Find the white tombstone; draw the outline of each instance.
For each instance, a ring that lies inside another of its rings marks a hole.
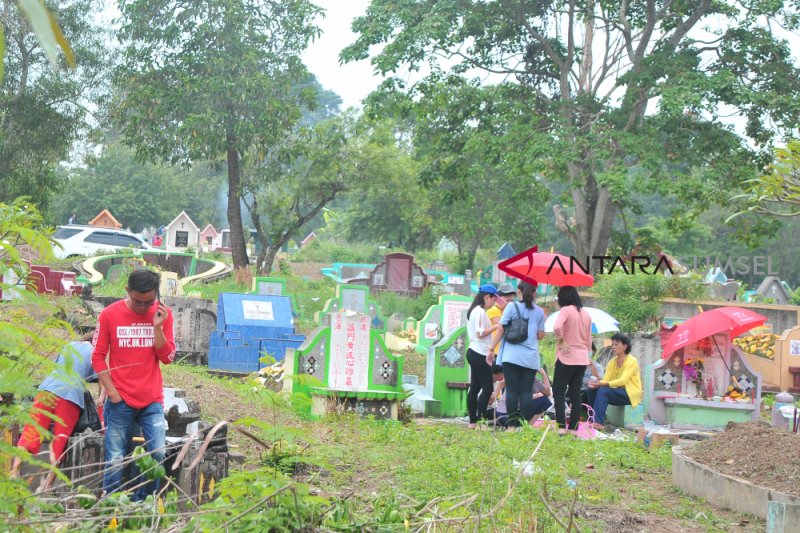
[[[197,248],[200,231],[185,211],[183,211],[166,227],[166,249],[172,251],[183,251],[190,247]]]

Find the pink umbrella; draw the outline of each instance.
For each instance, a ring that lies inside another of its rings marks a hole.
[[[661,357],[666,359],[676,351],[688,345],[715,334],[726,332],[733,338],[741,334],[767,322],[767,317],[744,308],[736,307],[720,307],[699,314],[678,325],[667,342]]]

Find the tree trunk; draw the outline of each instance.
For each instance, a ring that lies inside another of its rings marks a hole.
[[[249,266],[243,227],[240,198],[240,164],[238,151],[233,145],[233,140],[229,137],[227,153],[228,171],[228,198],[227,215],[230,232],[230,244],[232,251],[233,264],[234,268],[245,268]]]
[[[609,244],[612,226],[616,212],[616,208],[610,197],[610,191],[605,186],[599,189],[592,187],[594,194],[589,194],[581,189],[574,189],[572,193],[575,212],[574,231],[567,234],[573,244],[575,256],[581,258],[605,255]]]
[[[464,249],[464,247],[459,246],[459,262],[462,268],[462,272],[469,270],[474,271],[474,265],[475,259],[479,245],[479,239],[475,239],[468,244],[468,248]]]
[[[568,169],[573,183],[584,183],[583,187],[573,188],[572,193],[574,209],[574,219],[568,219],[559,206],[554,206],[557,228],[568,237],[573,246],[575,257],[582,261],[588,257],[605,255],[609,244],[613,222],[616,214],[616,206],[611,198],[610,191],[607,187],[598,185],[590,171],[578,163],[568,163]],[[599,266],[600,261],[591,264]]]
[[[268,276],[271,273],[276,256],[282,245],[283,244],[273,243],[268,246],[263,248],[258,258],[257,263],[258,275]]]
[[[254,197],[251,205],[247,206],[250,209],[252,222],[256,233],[256,237],[261,245],[261,251],[258,256],[256,262],[256,268],[259,275],[268,276],[271,272],[273,263],[278,250],[282,244],[275,245],[270,240],[261,223],[261,218],[258,212],[258,205],[257,201]]]

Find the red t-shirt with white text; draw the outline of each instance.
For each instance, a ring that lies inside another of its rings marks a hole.
[[[92,365],[96,373],[109,370],[112,381],[126,404],[138,410],[156,402],[163,403],[163,384],[159,361],[165,364],[171,363],[175,356],[175,347],[173,327],[174,319],[170,309],[162,327],[167,342],[159,350],[155,346],[153,319],[158,307],[156,302],[145,314],[138,314],[128,308],[123,299],[105,308],[100,314],[93,340],[94,349],[92,357]]]

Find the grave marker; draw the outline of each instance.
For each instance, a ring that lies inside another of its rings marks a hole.
[[[762,282],[756,290],[756,295],[763,298],[772,298],[776,304],[783,305],[789,304],[791,301],[791,297],[781,281],[777,276],[767,276]]]
[[[122,224],[112,215],[108,209],[103,209],[99,214],[90,221],[89,220],[89,225],[98,227],[121,228]]]
[[[286,296],[247,294],[220,293],[219,298],[217,321],[217,329],[211,333],[208,361],[209,368],[243,373],[256,371],[271,363],[260,361],[262,357],[268,355],[278,361],[283,360],[287,349],[299,347],[306,338],[295,333],[291,299]]]
[[[750,365],[747,357],[730,339],[727,334],[718,334],[714,336],[714,347],[711,353],[703,352],[696,342],[678,350],[668,358],[644,367],[643,408],[654,422],[675,427],[723,427],[729,422],[743,422],[760,418],[762,375]],[[687,358],[702,358],[704,367],[703,375],[706,379],[710,378],[709,385],[713,390],[707,396],[724,396],[733,376],[746,396],[755,400],[741,402],[715,401],[698,397],[697,385],[688,378],[684,370]]]
[[[181,251],[190,246],[197,246],[199,237],[200,231],[185,211],[181,211],[181,213],[166,226],[166,250]]]
[[[452,331],[466,324],[466,313],[473,298],[457,295],[441,295],[438,303],[430,307],[423,318],[416,325],[417,337],[417,351],[427,354],[429,347],[447,335]]]
[[[428,281],[426,273],[419,265],[415,263],[412,255],[403,253],[394,253],[386,255],[383,261],[376,266],[369,276],[369,286],[372,291],[389,291],[414,297],[418,296],[427,285]]]
[[[443,417],[458,417],[463,416],[467,413],[466,397],[470,371],[466,358],[468,343],[467,328],[459,325],[437,343],[429,346],[426,371],[426,393],[434,398],[435,402],[425,402],[423,414],[426,416]]]
[[[336,286],[335,296],[327,301],[323,307],[322,311],[315,313],[315,322],[321,326],[330,326],[330,313],[342,310],[349,310],[368,315],[370,318],[370,327],[374,330],[385,331],[386,325],[386,321],[381,312],[379,304],[370,298],[369,287],[360,285],[340,285]]]
[[[199,238],[200,245],[206,250],[210,251],[220,247],[220,234],[212,224],[208,224],[200,233]]]
[[[372,319],[364,314],[348,310],[340,310],[331,313],[326,321],[328,325],[318,328],[298,349],[289,349],[286,356],[284,388],[291,393],[308,393],[312,399],[312,414],[319,415],[335,411],[355,412],[361,415],[371,415],[381,419],[397,419],[399,404],[405,396],[402,387],[403,358],[389,352],[380,331],[371,328]],[[305,376],[315,378],[314,383],[301,378]]]

